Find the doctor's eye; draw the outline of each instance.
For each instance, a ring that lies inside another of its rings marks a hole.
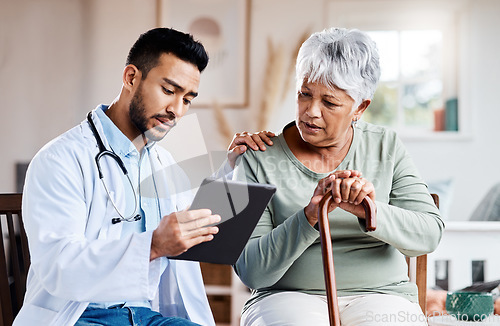
[[[162,89],[165,94],[170,95],[174,94],[174,92],[162,86]]]

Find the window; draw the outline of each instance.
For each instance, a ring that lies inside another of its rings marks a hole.
[[[444,107],[443,91],[442,46],[443,33],[439,30],[387,30],[385,31],[369,31],[370,36],[374,39],[379,49],[381,60],[381,79],[370,108],[364,116],[365,120],[378,124],[386,125],[399,129],[403,127],[407,130],[445,130],[445,120],[441,119]]]
[[[458,93],[458,59],[457,33],[460,23],[460,16],[463,9],[463,1],[435,0],[428,3],[424,0],[416,1],[374,0],[370,1],[358,0],[334,0],[328,6],[328,25],[359,29],[367,32],[377,44],[380,53],[381,77],[377,90],[370,106],[363,116],[364,120],[396,129],[400,135],[421,138],[439,135],[457,135],[465,124],[460,117]]]

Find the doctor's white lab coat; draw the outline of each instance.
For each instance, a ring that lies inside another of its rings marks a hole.
[[[111,218],[117,215],[98,176],[95,159],[98,149],[87,120],[52,141],[39,151],[30,164],[27,175],[23,198],[23,215],[30,248],[31,261],[24,304],[13,325],[73,325],[86,308],[89,302],[138,301],[153,300],[153,306],[166,316],[174,316],[185,310],[192,321],[204,325],[215,325],[208,303],[198,262],[176,261],[165,258],[149,261],[152,233],[158,221],[147,220],[146,232],[132,234],[120,239],[123,223],[111,224]],[[177,209],[184,209],[191,202],[191,193],[186,184],[186,176],[180,171],[164,168],[175,163],[170,154],[158,146],[152,146],[150,155],[160,201],[161,217]],[[103,159],[101,165],[105,174],[111,177],[110,193],[119,207],[124,211],[123,174],[112,160]],[[109,149],[99,120],[93,112],[93,120],[105,144]],[[162,261],[166,269],[161,273]]]

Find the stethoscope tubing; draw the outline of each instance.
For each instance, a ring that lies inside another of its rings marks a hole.
[[[112,224],[123,222],[121,221],[132,222],[137,221],[141,219],[140,214],[136,214],[138,207],[138,202],[137,195],[133,186],[133,184],[128,174],[128,172],[121,158],[115,153],[111,150],[108,150],[105,146],[102,140],[92,119],[92,111],[90,111],[87,116],[87,120],[90,128],[98,145],[99,151],[95,157],[95,160],[98,171],[99,177],[103,185],[107,195],[115,210],[120,217],[116,217],[112,218]],[[130,185],[134,195],[134,211],[130,216],[126,217],[122,214],[116,205],[110,194],[108,189],[104,181],[104,177],[99,160],[105,156],[108,156],[116,161],[123,173],[127,179]]]

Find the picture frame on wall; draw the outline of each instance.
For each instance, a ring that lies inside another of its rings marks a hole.
[[[209,62],[207,67],[202,73],[197,98],[192,102],[192,107],[210,107],[216,104],[222,107],[240,108],[248,106],[249,65],[248,61],[249,45],[249,31],[251,0],[157,0],[157,26],[162,27],[170,27],[191,34],[205,46],[209,56]]]

